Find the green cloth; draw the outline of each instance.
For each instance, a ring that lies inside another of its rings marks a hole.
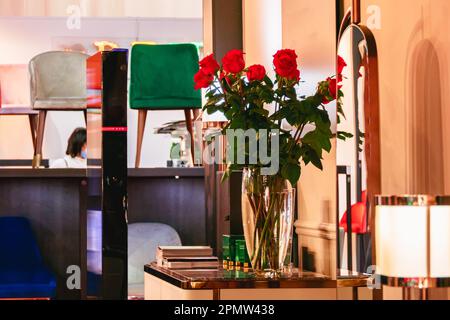
[[[170,109],[198,109],[202,107],[201,90],[194,90],[194,75],[199,71],[199,59],[197,47],[193,44],[179,44],[157,45],[135,44],[132,49],[131,62],[130,107],[134,109],[169,110]]]

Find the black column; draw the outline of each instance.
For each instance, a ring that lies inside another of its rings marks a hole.
[[[127,180],[127,86],[128,50],[119,50],[103,53],[103,117],[102,122],[103,126],[102,153],[102,168],[103,190],[102,208],[103,216],[103,275],[102,298],[107,299],[127,299],[127,289],[128,285],[127,276]]]

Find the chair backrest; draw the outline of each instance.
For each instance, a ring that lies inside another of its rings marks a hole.
[[[20,105],[29,106],[30,102],[29,91],[29,83],[28,66],[25,64],[19,64],[13,65],[0,65],[0,73],[1,101],[3,106],[12,105]]]
[[[352,228],[352,232],[359,234],[363,234],[367,233],[368,229],[367,220],[367,204],[368,206],[367,199],[367,191],[363,191],[361,195],[361,202],[354,204],[351,208]],[[340,222],[340,227],[343,228],[346,233],[347,231],[347,212],[346,210]]]
[[[37,101],[66,100],[86,99],[86,61],[89,56],[78,52],[53,51],[40,54],[32,59],[29,65],[31,93],[31,103],[34,108]]]
[[[39,249],[29,222],[27,219],[19,217],[0,217],[0,266],[5,267],[27,266],[28,267],[42,264],[42,258]]]
[[[177,44],[155,45],[139,43],[132,46],[131,61],[130,106],[134,109],[170,109],[201,108],[201,90],[194,90],[194,75],[199,71],[199,57],[197,47],[193,44]]]

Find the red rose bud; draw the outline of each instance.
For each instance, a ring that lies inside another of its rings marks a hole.
[[[247,77],[250,82],[253,81],[261,81],[265,78],[266,74],[266,70],[264,66],[260,65],[254,65],[250,67],[249,66],[247,73]]]
[[[342,57],[338,55],[338,75],[341,75],[344,69],[347,65],[345,61]]]
[[[210,74],[216,74],[216,73],[220,68],[219,64],[218,63],[214,58],[213,54],[206,56],[205,58],[201,60],[199,64],[201,69],[203,69],[205,73]]]
[[[239,73],[243,71],[245,67],[245,63],[244,56],[243,52],[239,50],[230,50],[224,57],[222,61],[224,71],[228,73],[235,74]]]
[[[198,90],[203,88],[207,88],[210,86],[214,79],[214,77],[212,74],[206,73],[204,69],[200,69],[198,73],[194,75],[195,89],[196,90]]]
[[[281,77],[287,78],[293,80],[300,79],[300,73],[298,69],[297,59],[298,57],[295,51],[290,49],[285,49],[283,50],[279,50],[274,56],[274,64],[276,73]]]
[[[325,81],[327,81],[327,86],[328,92],[324,94],[323,103],[323,104],[327,104],[337,99],[338,91],[339,90],[343,87],[342,86],[338,84],[336,79],[329,78]],[[329,98],[331,97],[332,99],[330,100]]]

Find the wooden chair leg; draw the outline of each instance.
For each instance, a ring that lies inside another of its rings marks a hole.
[[[196,149],[194,149],[194,159],[195,161],[194,166],[202,166],[202,156],[203,150],[202,143],[203,145],[202,133],[202,129],[203,127],[202,122],[202,118],[201,109],[193,109],[193,115],[195,132],[194,141]],[[200,153],[196,154],[196,151]]]
[[[43,141],[45,129],[45,125],[47,113],[46,109],[41,111],[39,113],[37,130],[36,139],[36,144],[35,153],[33,161],[33,168],[39,168],[42,158],[42,151]]]
[[[191,109],[185,109],[184,112],[185,112],[185,116],[187,129],[190,135],[190,137],[191,147],[190,145],[191,151],[192,162],[194,165],[195,161],[195,151],[194,136],[193,123],[193,119],[191,113]]]
[[[38,123],[38,115],[29,115],[29,121],[31,133],[33,146],[33,150],[36,151],[36,135]]]
[[[194,121],[198,121],[202,119],[200,119],[201,110],[199,109],[193,109],[193,117]]]
[[[147,115],[147,111],[149,110],[139,110],[138,123],[137,142],[136,155],[135,168],[139,168],[140,166],[141,158],[141,154],[143,141],[146,123]]]

